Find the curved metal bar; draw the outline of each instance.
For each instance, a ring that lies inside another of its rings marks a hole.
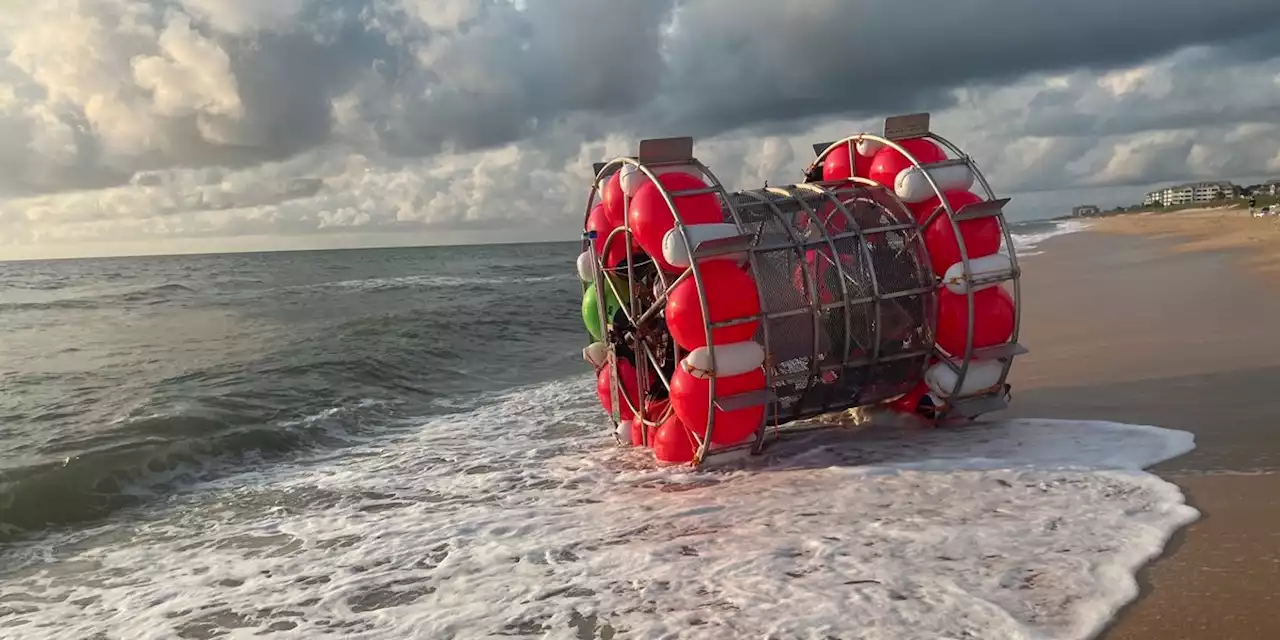
[[[1021,271],[1016,250],[1007,220],[1002,211],[998,218],[1011,266],[1014,309],[1014,327],[1009,342],[1018,343],[1020,334],[1022,309],[1021,282]],[[969,156],[962,154],[956,146],[941,136],[934,135],[936,139],[968,159],[970,169],[983,188],[987,195],[988,200],[995,199],[995,193],[984,175]],[[1012,367],[1012,358],[1005,358],[998,384],[999,388],[1003,388]]]
[[[708,426],[695,457],[694,464],[699,466],[711,448],[714,425],[714,419],[717,400],[715,390],[717,376],[713,373],[718,370],[715,363],[715,347],[712,339],[713,323],[708,312],[705,290],[699,282],[698,287],[700,302],[702,306],[704,323],[706,327],[706,347],[710,356],[713,374],[709,379],[708,391],[710,398]],[[739,233],[744,234],[745,228],[741,218],[729,195],[719,180],[708,168],[695,158],[690,161],[704,173],[709,188],[720,198],[723,209],[728,211]],[[763,305],[765,299],[758,275],[754,252],[748,250],[748,260],[752,270],[752,278],[757,290],[758,301]],[[684,228],[681,226],[681,236],[690,257],[690,270],[694,270],[697,261],[694,254],[695,249],[690,242]],[[761,425],[757,427],[757,442],[764,431],[767,422],[763,418]],[[765,367],[766,388],[773,388],[769,370]],[[761,322],[764,327],[766,343],[768,344],[767,323]]]
[[[611,367],[610,394],[612,410],[611,417],[615,425],[615,438],[617,429],[621,422],[620,396],[632,410],[636,418],[642,418],[643,414],[639,407],[635,407],[627,396],[619,378],[617,363],[617,353],[610,339],[609,344],[609,366]],[[606,269],[604,262],[605,256],[596,256],[596,277],[597,307],[601,320],[601,326],[607,337],[608,333],[605,328],[609,326],[605,316],[606,307],[602,283],[606,283],[616,298],[621,304],[621,297],[611,278],[612,269]],[[605,240],[603,246],[607,248],[615,235],[620,231],[624,232],[627,242],[628,282],[629,294],[633,285],[630,269],[633,260],[629,226],[625,226],[613,229]],[[605,164],[597,175],[592,187],[592,201],[599,190],[602,177],[607,174],[612,175],[609,169],[615,165],[622,166],[627,159],[619,158]],[[647,386],[641,378],[644,362],[636,363],[638,400],[643,406],[643,399],[647,394]],[[630,309],[619,304],[624,314],[634,324]],[[642,444],[648,445],[648,429],[642,429]],[[589,202],[587,217],[589,218],[592,206]],[[635,299],[629,295],[628,303]]]
[[[898,210],[891,213],[896,217],[905,214],[910,221],[910,232],[904,240],[904,250],[915,248],[921,249],[924,265],[931,264],[927,246],[911,211],[893,191],[869,179],[855,177],[848,181],[864,192],[864,195],[856,195],[846,201],[836,198],[836,204],[849,220],[849,224],[856,227],[857,223],[852,214],[845,206],[847,202],[867,201],[879,209],[890,211],[889,205],[896,206]],[[876,368],[885,361],[880,352],[884,302],[908,292],[898,292],[886,295],[882,291],[867,237],[868,233],[887,233],[882,226],[868,230],[859,229],[858,234],[864,260],[869,265],[873,289],[872,296],[877,310],[873,349],[868,366]],[[932,351],[934,336],[933,327],[929,325],[927,349]],[[889,203],[881,202],[874,193],[882,193]],[[927,367],[928,355],[928,351],[922,355],[923,365]],[[913,257],[913,263],[921,267],[920,261]],[[936,278],[930,278],[930,284],[936,286]],[[854,402],[856,404],[864,390],[860,391]],[[928,314],[927,321],[937,314]],[[831,191],[836,195],[840,191]]]
[[[821,329],[819,316],[821,309],[820,294],[817,287],[816,276],[805,264],[803,254],[799,254],[799,265],[807,286],[811,308],[814,346],[810,364],[810,377],[805,389],[805,395],[813,385],[813,381],[819,376],[817,351]],[[786,222],[784,215],[772,200],[764,196],[758,191],[743,191],[742,195],[753,199],[762,205],[786,232],[797,248],[805,243],[796,235],[794,226]],[[796,411],[798,415],[801,405],[797,402]],[[767,324],[768,320],[762,319],[763,323]]]
[[[932,176],[915,157],[895,142],[881,136],[864,133],[854,135],[832,143],[820,153],[813,165],[820,163],[840,145],[845,144],[850,153],[855,153],[855,145],[862,140],[870,140],[896,150],[910,161],[913,167],[918,169],[939,199],[941,205],[920,225],[922,229],[926,229],[941,212],[945,211],[957,242],[961,260],[963,276],[966,282],[972,282],[973,278],[969,253],[958,222],[954,218],[955,212]],[[957,373],[957,378],[951,397],[959,397],[973,357],[973,341],[975,318],[975,307],[972,287],[966,287],[966,345],[964,354],[943,354],[942,360]],[[1020,334],[1021,316],[1021,302],[1020,268],[1017,262],[1016,251],[1004,214],[1000,212],[998,219],[1009,255],[1013,272],[1014,330],[1009,342],[1016,343]],[[921,137],[932,140],[962,159],[986,193],[988,200],[995,199],[995,194],[988,181],[970,157],[949,140],[930,132]],[[1012,365],[1012,358],[1005,358],[998,385],[1004,385]],[[952,359],[957,355],[961,355],[959,366]]]
[[[760,304],[759,328],[766,350],[770,344],[769,322],[764,316],[766,300],[765,292],[761,280],[756,252],[749,247],[746,253]],[[733,202],[729,194],[725,193],[721,184],[716,178],[713,183],[720,188],[718,192],[740,235],[745,234],[746,229],[741,216]],[[769,409],[772,401],[766,403],[765,409],[762,413],[761,423],[757,428],[751,452],[757,454],[762,450],[765,434],[767,430]],[[774,390],[774,381],[772,369],[768,364],[768,357],[766,352],[766,361],[762,367],[765,378],[765,390],[770,391]],[[760,231],[753,240],[753,244],[757,244],[763,234],[763,223]],[[703,167],[710,177],[710,169]],[[702,167],[699,161],[698,166]]]
[[[848,365],[851,348],[852,318],[853,311],[844,268],[834,241],[826,229],[826,222],[818,219],[816,211],[810,207],[802,196],[796,200],[809,217],[812,225],[816,225],[831,252],[840,285],[844,324],[844,338],[840,361],[842,365]],[[853,233],[864,259],[869,259],[865,234],[856,220],[831,189],[810,185],[795,185],[797,190],[808,190],[820,195],[834,207],[834,211],[843,215],[848,227]],[[823,403],[823,410],[827,408],[829,401],[829,392]],[[777,194],[790,195],[786,190],[774,189]],[[873,299],[878,291],[878,287],[873,283]],[[815,356],[813,367],[819,367],[819,359]],[[842,367],[840,375],[844,376],[848,372]],[[815,340],[815,352],[820,344]],[[874,304],[878,305],[878,299]]]
[[[925,276],[935,293],[941,278],[933,273],[931,253],[923,234],[926,225],[919,222],[906,204],[902,202],[895,192],[880,184],[869,179],[855,176],[849,181],[866,187],[871,193],[878,190],[907,213],[913,226],[906,239],[914,248],[920,251],[920,259],[912,259],[922,270],[921,275]],[[922,371],[929,366],[929,353],[936,349],[937,301],[935,295],[928,300],[930,304],[926,311],[927,340],[924,346],[926,353],[922,357]]]
[[[690,158],[689,163],[703,173],[709,188],[714,189],[713,193],[719,197],[723,209],[728,211],[739,233],[745,233],[743,222],[733,203],[732,199],[718,178],[709,168],[695,158]],[[707,430],[704,439],[695,455],[694,466],[700,465],[709,451],[712,441],[716,403],[715,388],[715,375],[709,381],[709,392],[711,400]],[[712,336],[712,324],[705,298],[705,291],[699,282],[699,295],[703,313],[704,323],[707,328],[707,346],[714,372],[716,369]],[[752,269],[752,278],[756,286],[758,299],[763,306],[764,298],[763,290],[757,274],[754,252],[748,251],[748,259]],[[694,255],[695,248],[691,244],[683,226],[680,234],[689,256],[691,270],[697,262]],[[772,388],[769,374],[766,368],[766,388]],[[762,424],[756,433],[763,433],[765,423],[762,419]],[[767,345],[767,326],[765,336]]]
[[[918,169],[939,200],[942,209],[946,211],[948,220],[952,226],[960,254],[963,275],[966,281],[972,281],[972,274],[968,254],[958,222],[954,220],[955,212],[941,188],[931,174],[917,158],[901,145],[884,137],[867,134],[861,134],[853,137],[859,140],[871,140],[879,143],[883,146],[894,149],[909,161],[914,168]],[[962,388],[972,356],[973,348],[974,318],[975,314],[972,288],[966,288],[967,310],[966,346],[953,392],[953,396]],[[937,209],[921,226],[926,229],[938,213]],[[934,139],[933,134],[928,134],[922,138]],[[941,274],[934,273],[935,278]]]
[[[605,311],[606,306],[603,286],[607,281],[612,289],[611,283],[604,270],[604,256],[596,255],[593,239],[588,235],[587,224],[594,206],[599,187],[599,176],[604,174],[605,167],[593,182],[588,199],[583,228],[583,241],[584,251],[590,251],[594,269],[593,277],[597,302],[597,316],[600,322],[601,340],[608,339],[608,321]],[[612,431],[616,440],[620,441],[616,431],[621,422],[621,412],[618,389],[618,374],[616,358],[611,348],[605,366],[610,368],[611,379],[610,386],[611,409],[609,415],[614,427]],[[589,287],[584,281],[583,286],[584,296]],[[608,236],[604,246],[608,246]]]
[[[588,252],[595,267],[591,278],[596,286],[597,306],[597,313],[602,330],[606,325],[604,319],[604,301],[601,292],[601,281],[602,257],[595,255],[594,246],[587,227],[599,190],[599,173],[593,181],[587,198],[586,211],[584,215],[581,247],[583,252]],[[616,408],[618,399],[615,394],[611,394],[612,405],[616,409],[608,413],[615,427],[610,430],[616,442],[622,443],[617,433],[617,427],[620,422],[620,413]],[[591,286],[584,280],[580,285],[584,297]],[[611,371],[616,380],[616,366]],[[612,366],[608,361],[604,366]]]
[[[1022,311],[1022,302],[1020,277],[1021,271],[1018,261],[1016,248],[1005,216],[1002,211],[997,217],[1011,266],[1014,309],[1014,327],[1008,342],[1015,343],[1019,341]],[[966,159],[970,170],[986,192],[988,201],[996,198],[995,193],[984,175],[970,156],[964,154],[950,141],[933,133],[934,138]],[[1002,371],[997,384],[998,388],[1003,388],[1012,367],[1012,357],[1003,359]],[[966,278],[970,277],[966,268]]]
[[[930,137],[950,150],[960,157],[966,159],[970,169],[987,194],[987,200],[995,199],[995,193],[982,173],[978,168],[970,156],[962,151],[959,147],[945,138],[935,133],[930,133]]]
[[[655,186],[668,208],[674,220],[674,228],[679,229],[681,239],[690,258],[688,270],[692,272],[698,294],[700,308],[704,322],[706,340],[710,364],[713,372],[717,369],[708,304],[706,297],[706,291],[698,261],[693,259],[693,247],[688,238],[685,225],[673,198],[654,172],[642,163],[628,159],[626,161],[638,168]],[[710,443],[714,427],[715,409],[715,392],[716,382],[714,374],[708,380],[708,392],[710,397],[707,428],[703,437],[699,438],[695,432],[690,431],[698,445],[693,464],[697,467],[705,456]],[[699,161],[696,166],[701,170],[706,170]],[[709,175],[713,182],[720,185],[713,175]]]

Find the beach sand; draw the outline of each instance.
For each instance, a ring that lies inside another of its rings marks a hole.
[[[1271,639],[1280,625],[1280,502],[1280,354],[1280,278],[1269,272],[1280,259],[1280,222],[1250,218],[1237,211],[1202,211],[1158,216],[1125,216],[1096,221],[1090,231],[1052,239],[1041,246],[1045,253],[1024,260],[1022,342],[1032,351],[1016,363],[1012,379],[1015,396],[1007,416],[1108,420],[1189,430],[1197,436],[1197,450],[1152,469],[1182,487],[1203,518],[1177,534],[1162,557],[1142,571],[1143,596],[1121,614],[1104,637],[1114,639],[1162,638]]]
[[[1260,271],[1280,274],[1280,216],[1252,218],[1246,209],[1212,208],[1165,213],[1150,213],[1123,215],[1099,219],[1089,222],[1095,230],[1107,233],[1148,236],[1176,241],[1176,251],[1245,250],[1244,262]]]

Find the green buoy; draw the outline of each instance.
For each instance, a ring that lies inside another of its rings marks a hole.
[[[598,310],[598,302],[595,283],[592,283],[585,291],[581,307],[584,324],[590,335],[596,340],[602,340],[605,334]],[[624,299],[629,300],[629,290],[626,281],[613,276],[608,276],[612,281],[615,287],[610,287],[606,285],[603,293],[606,307],[605,312],[605,322],[609,321],[623,304],[615,297],[613,289],[615,288]]]

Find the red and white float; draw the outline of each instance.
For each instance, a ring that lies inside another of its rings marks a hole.
[[[1004,199],[997,199],[969,157],[929,130],[927,113],[887,118],[883,135],[861,134],[814,147],[818,156],[801,184],[729,192],[694,155],[692,138],[642,140],[638,154],[597,164],[577,269],[585,295],[601,296],[604,277],[624,282],[627,299],[611,307],[602,299],[583,307],[597,310],[604,336],[584,349],[584,359],[597,370],[597,392],[620,443],[649,448],[659,464],[701,464],[711,457],[735,451],[759,452],[807,418],[863,405],[912,414],[934,424],[976,417],[1006,407],[1010,362],[1025,350],[1018,344],[1019,270],[1003,215]]]

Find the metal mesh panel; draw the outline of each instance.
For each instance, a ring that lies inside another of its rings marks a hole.
[[[773,413],[780,421],[791,420],[880,401],[904,392],[920,378],[931,341],[929,333],[936,310],[932,278],[918,229],[911,222],[910,213],[879,187],[850,186],[833,191],[807,186],[737,192],[728,197],[744,231],[753,235],[751,269],[762,294],[762,323],[755,339],[765,346],[776,399]],[[726,208],[726,220],[732,220],[732,213]]]

